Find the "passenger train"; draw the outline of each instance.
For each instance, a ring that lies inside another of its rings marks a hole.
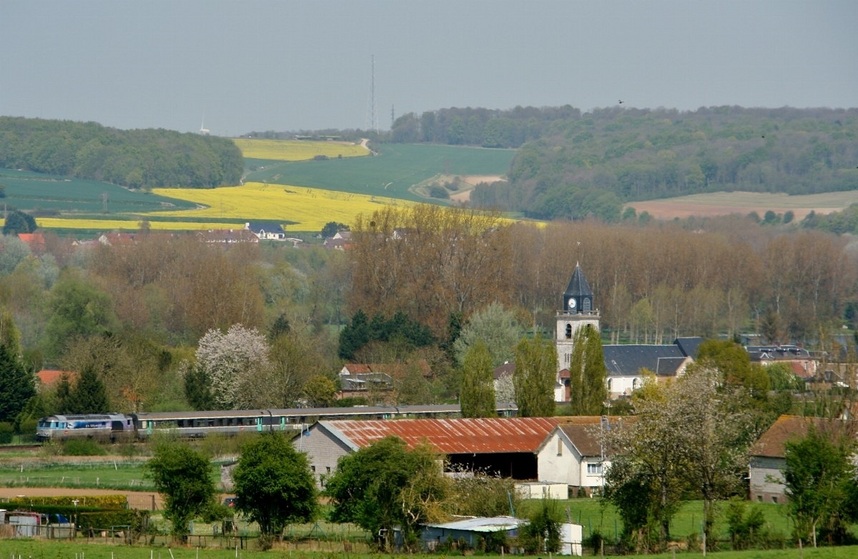
[[[461,416],[460,406],[456,404],[443,405],[418,405],[391,407],[373,406],[213,411],[167,412],[141,412],[133,414],[109,414],[55,415],[39,419],[36,438],[40,441],[78,439],[87,438],[113,442],[124,440],[145,440],[158,431],[170,431],[187,438],[200,438],[212,433],[232,435],[245,432],[280,431],[304,430],[319,420],[363,419],[374,420],[412,418],[448,418]],[[498,416],[509,417],[516,415],[517,409],[515,404],[497,404]]]

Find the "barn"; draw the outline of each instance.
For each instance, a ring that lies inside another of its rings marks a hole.
[[[388,436],[397,436],[412,448],[424,441],[447,458],[446,467],[451,470],[463,469],[476,469],[518,480],[537,480],[539,473],[537,453],[542,443],[563,418],[459,418],[455,419],[414,419],[371,421],[363,420],[319,421],[293,443],[299,450],[307,453],[311,467],[320,485],[324,485],[324,478],[335,470],[338,459]]]

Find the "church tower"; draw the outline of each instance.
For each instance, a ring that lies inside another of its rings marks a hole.
[[[562,298],[561,309],[556,314],[556,332],[555,341],[559,370],[567,369],[571,362],[575,336],[578,331],[588,325],[599,331],[599,313],[594,304],[593,293],[581,269],[580,265],[576,263],[572,276]]]

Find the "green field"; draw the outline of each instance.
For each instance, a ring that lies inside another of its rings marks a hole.
[[[9,487],[47,487],[62,487],[116,489],[142,491],[154,491],[154,484],[144,476],[143,462],[138,461],[117,461],[113,463],[101,461],[84,462],[72,464],[46,464],[38,462],[0,465],[0,486]]]
[[[415,201],[427,201],[409,190],[412,186],[438,175],[505,175],[515,154],[514,150],[491,149],[436,145],[384,144],[379,147],[380,155],[373,157],[350,158],[323,161],[284,162],[265,160],[246,160],[248,167],[254,170],[244,178],[250,181],[312,187],[362,194],[398,198]]]
[[[255,550],[252,542],[247,542],[249,549],[225,549],[197,548],[193,544],[185,547],[174,545],[167,547],[162,540],[153,545],[111,545],[107,543],[87,543],[81,539],[74,541],[50,541],[26,539],[14,539],[0,540],[0,557],[31,559],[89,559],[242,559],[284,558],[295,559],[376,559],[382,557],[406,556],[413,559],[448,559],[450,555],[461,557],[464,553],[448,554],[419,554],[361,553],[338,551],[344,549],[341,542],[323,542],[314,546],[300,546],[291,542],[279,545],[267,552]],[[717,559],[849,559],[858,556],[858,547],[788,549],[710,552],[705,556]],[[702,557],[702,552],[677,552],[652,555],[625,555],[624,559],[675,559],[679,557]],[[498,559],[504,556],[479,554],[480,557]],[[586,555],[592,556],[592,551],[586,550]]]
[[[192,203],[163,197],[140,191],[133,191],[111,184],[96,181],[59,177],[30,172],[5,169],[0,169],[0,184],[4,184],[6,196],[2,201],[8,207],[37,212],[56,212],[82,214],[103,215],[134,212],[144,212],[173,209],[187,209],[195,207]]]

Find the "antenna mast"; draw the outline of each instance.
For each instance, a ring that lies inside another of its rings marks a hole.
[[[375,110],[374,85],[374,53],[371,57],[371,90],[370,125],[370,129],[377,133],[378,129],[376,118]]]

